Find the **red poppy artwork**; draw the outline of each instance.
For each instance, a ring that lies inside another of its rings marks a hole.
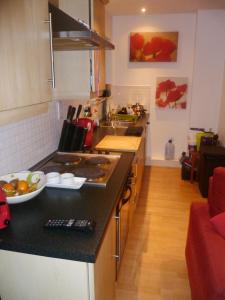
[[[157,78],[156,89],[156,106],[160,108],[184,109],[186,109],[187,102],[186,97],[188,84],[187,86],[187,78],[171,78],[159,77],[161,78]]]
[[[130,61],[133,62],[173,62],[177,61],[178,34],[178,32],[144,32],[140,33],[138,32],[130,33]]]

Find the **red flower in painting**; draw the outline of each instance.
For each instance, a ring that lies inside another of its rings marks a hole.
[[[144,39],[143,35],[142,35],[139,33],[134,33],[136,34],[132,35],[131,34],[130,43],[132,49],[139,50],[143,48],[144,44]]]
[[[184,85],[177,86],[177,88],[180,92],[184,94],[187,90],[187,84],[182,84]]]
[[[160,82],[158,86],[159,91],[161,92],[165,92],[172,89],[176,86],[174,81],[172,81],[168,79],[168,80]]]
[[[156,92],[156,98],[159,98],[161,94],[161,93],[165,92],[167,97],[167,93],[176,86],[174,82],[170,80],[165,80],[167,81],[163,81],[158,84]]]
[[[161,53],[162,53],[166,54],[171,55],[173,51],[174,51],[178,48],[177,47],[174,42],[168,39],[163,39],[162,45],[161,48]]]
[[[130,59],[132,60],[136,60],[140,59],[140,58],[142,54],[142,49],[144,45],[144,38],[141,34],[137,33],[131,35],[130,40]]]
[[[137,58],[137,52],[136,54],[137,50],[135,49],[130,47],[130,60],[136,60]]]
[[[178,86],[176,86],[175,82],[168,79],[159,83],[156,90],[156,104],[160,107],[166,107],[168,104],[171,108],[172,106],[169,104],[172,103],[173,107],[187,108],[186,107],[186,102],[182,102],[177,104],[177,101],[181,99],[184,94],[187,90],[187,84],[183,84]]]
[[[167,39],[165,39],[158,37],[154,37],[150,41],[146,43],[143,49],[143,54],[145,55],[145,59],[148,61],[170,61],[171,59],[171,54],[175,51],[177,47],[176,47],[175,43]]]
[[[151,55],[154,59],[156,57],[157,53],[159,53],[161,49],[162,45],[162,38],[158,37],[155,37],[150,40],[150,41],[146,43],[144,47],[143,52],[145,56]]]
[[[156,104],[160,107],[166,107],[168,104],[168,102],[166,101],[161,100],[163,99],[157,99]]]
[[[167,100],[170,102],[175,102],[179,100],[183,95],[186,91],[187,89],[187,85],[185,84],[179,86],[177,86],[176,89],[170,91],[168,95]]]
[[[176,90],[172,90],[168,93],[167,100],[170,102],[175,102],[179,100],[182,96],[183,94],[180,93],[179,90],[175,89]]]

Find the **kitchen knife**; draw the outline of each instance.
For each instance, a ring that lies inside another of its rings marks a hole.
[[[72,122],[76,111],[76,107],[72,107],[71,116],[70,121]]]
[[[76,119],[76,121],[79,117],[82,109],[82,105],[79,105],[77,110]]]
[[[70,119],[70,116],[72,111],[72,107],[73,108],[70,104],[67,111],[67,121],[71,120]]]

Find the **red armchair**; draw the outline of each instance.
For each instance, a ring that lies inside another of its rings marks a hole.
[[[214,216],[225,211],[225,168],[219,167],[214,170],[213,176],[210,180],[209,191],[209,199],[208,203],[193,203],[191,207],[189,224],[186,248],[185,252],[192,297],[193,300],[225,300],[225,238],[218,233],[214,228],[210,220]]]

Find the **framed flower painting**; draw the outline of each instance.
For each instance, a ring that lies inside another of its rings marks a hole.
[[[186,97],[188,84],[187,86],[187,78],[175,78],[159,77],[161,78],[157,78],[156,87],[156,106],[160,108],[184,109],[186,109],[187,103]]]
[[[134,32],[130,34],[130,61],[133,62],[173,62],[177,61],[178,36],[178,32]]]

